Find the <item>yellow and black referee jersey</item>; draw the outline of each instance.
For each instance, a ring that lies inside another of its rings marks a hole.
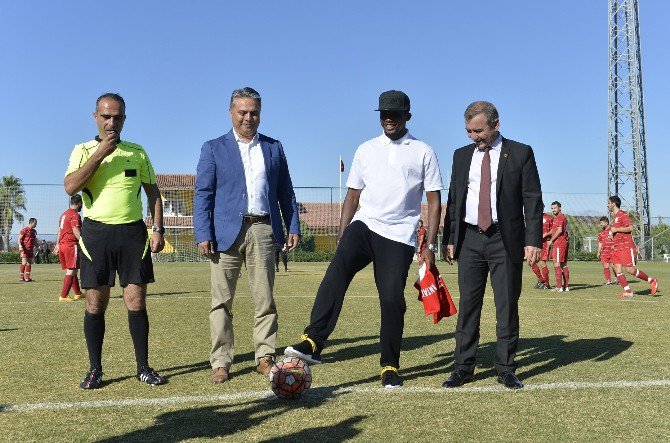
[[[82,197],[84,205],[84,217],[107,224],[121,224],[133,222],[143,218],[141,195],[143,183],[150,184],[156,184],[156,179],[154,169],[144,149],[140,145],[126,141],[119,141],[114,151],[104,159],[95,173],[85,184],[82,190]],[[100,145],[101,140],[97,137],[95,139],[75,146],[71,154],[65,177],[83,166]]]

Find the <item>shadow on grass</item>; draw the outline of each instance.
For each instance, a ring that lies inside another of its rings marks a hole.
[[[209,360],[204,360],[196,363],[178,366],[160,368],[159,371],[170,378],[201,371],[209,371],[211,367]],[[233,365],[230,374],[231,378],[253,372],[255,355],[252,351],[247,353],[235,355]],[[366,336],[362,337],[336,339],[328,342],[332,345],[339,345],[354,342],[365,341],[379,338],[376,336]],[[119,381],[127,379],[129,377],[110,380],[106,382]],[[284,348],[278,348],[278,354]],[[364,352],[363,356],[368,354]],[[368,345],[373,347],[375,345]],[[359,352],[363,351],[359,349]]]
[[[328,341],[324,353],[323,359],[324,363],[337,363],[358,358],[362,358],[380,353],[380,347],[378,334],[358,337],[339,338]],[[440,342],[444,342],[454,338],[454,333],[419,336],[403,337],[402,346],[403,352],[419,349]],[[175,377],[196,372],[207,371],[211,369],[210,362],[206,360],[190,364],[170,367],[158,368],[159,372],[169,378]],[[230,371],[231,378],[253,372],[255,356],[253,352],[235,355],[234,364]],[[446,357],[437,362],[422,368],[422,370],[433,369],[435,373],[442,372],[447,363]],[[133,377],[128,376],[105,380],[105,384],[126,380]],[[329,353],[327,348],[338,346],[352,344],[356,345],[341,348]],[[377,380],[377,375],[369,380],[361,380],[356,383]],[[278,352],[284,349],[279,347]]]
[[[211,292],[206,290],[198,291],[194,291],[191,290],[187,291],[162,292],[153,292],[155,293],[147,292],[147,298],[156,297],[165,297],[184,296],[197,293],[205,293],[209,294]],[[123,298],[123,292],[115,294],[110,294],[110,298],[114,298],[119,299]],[[111,290],[114,292],[114,289]]]
[[[160,368],[159,372],[169,378],[177,377],[183,375],[198,372],[211,370],[211,365],[209,360],[206,360],[190,364],[177,366]],[[237,364],[247,362],[254,362],[254,352],[250,352],[245,354],[235,355],[235,364],[231,372],[231,378],[237,376],[252,372],[254,370],[253,365],[249,364],[242,368],[238,369]]]
[[[155,423],[149,427],[99,441],[106,443],[137,441],[179,442],[184,440],[201,438],[210,439],[226,437],[251,429],[261,429],[266,421],[287,412],[291,412],[302,409],[301,416],[309,417],[312,409],[339,395],[334,388],[328,388],[329,392],[319,393],[299,401],[288,401],[272,397],[232,404],[192,407],[158,415],[155,419]],[[355,427],[367,416],[357,415],[327,426],[311,427],[309,419],[295,421],[295,427],[305,427],[286,436],[274,437],[276,427],[268,424],[264,431],[270,436],[259,441],[267,442],[290,441],[342,441],[356,437],[361,431]]]
[[[107,379],[103,379],[101,386],[103,388],[111,384],[112,384],[124,381],[131,379],[133,379],[137,376],[133,375],[127,375],[129,376],[125,376]]]
[[[579,339],[572,341],[567,340],[567,336],[561,335],[554,335],[545,337],[523,338],[519,339],[519,349],[516,360],[518,364],[517,374],[522,378],[526,379],[550,372],[564,366],[586,361],[598,362],[608,360],[626,351],[632,346],[633,342],[616,337],[591,338]],[[496,345],[495,341],[480,345],[477,359],[479,363],[478,365],[479,378],[498,375],[492,361],[495,361]]]
[[[160,368],[156,368],[160,374],[166,377],[169,383],[172,378],[191,373],[211,370],[210,362],[207,360],[191,364]],[[135,375],[130,375],[107,379],[103,379],[102,387],[115,383],[135,378]],[[237,376],[252,372],[254,368],[249,365],[246,368],[234,371],[231,376]],[[253,361],[254,353],[248,353],[236,357],[236,361]]]
[[[361,337],[341,339],[329,340],[324,348],[323,359],[324,363],[331,362],[341,362],[354,359],[366,357],[371,355],[380,354],[381,350],[378,335],[370,335]],[[443,342],[454,337],[453,333],[447,334],[434,334],[423,336],[418,336],[404,337],[402,341],[402,352],[414,350],[428,346],[438,342]],[[335,350],[334,352],[328,352],[328,347],[357,342],[374,340],[374,343],[360,344]]]
[[[553,336],[522,339],[520,341],[518,361],[522,370],[519,374],[526,378],[530,378],[571,364],[587,361],[599,362],[608,360],[626,351],[632,346],[633,342],[616,337],[587,338],[570,341],[563,335],[551,335]],[[495,343],[492,343],[493,352],[495,352]]]
[[[569,341],[563,334],[544,337],[522,338],[519,342],[519,350],[516,361],[519,367],[516,374],[525,379],[550,372],[564,366],[585,361],[606,361],[628,350],[634,343],[617,337],[591,338]],[[378,335],[336,339],[327,342],[332,346],[375,340],[374,343],[362,344],[343,348],[329,354],[324,354],[324,362],[338,363],[365,357],[379,353]],[[446,376],[453,370],[453,352],[437,354],[434,362],[416,366],[405,366],[412,361],[403,360],[402,374],[406,381],[442,374]],[[496,342],[487,342],[479,346],[477,360],[477,378],[495,377],[497,373],[493,363],[496,351]],[[437,343],[455,339],[453,333],[407,337],[403,339],[402,351],[416,350]],[[170,378],[190,373],[210,370],[209,360],[192,364],[163,368],[160,371]],[[370,377],[346,383],[333,387],[312,389],[310,396],[332,397],[332,392],[341,387],[345,387],[377,381],[379,376],[375,375]],[[231,378],[253,372],[253,365],[249,364],[240,369],[234,368],[231,372]],[[253,362],[254,354],[250,352],[235,357],[236,364],[244,362]],[[104,381],[105,385],[133,378],[133,375]],[[326,388],[330,392],[321,392]]]
[[[363,420],[367,416],[356,415],[333,425],[307,428],[285,436],[271,438],[266,440],[260,440],[268,443],[272,442],[301,441],[318,441],[322,442],[335,441],[339,442],[351,439],[359,435],[361,431],[354,426]]]
[[[586,290],[586,289],[599,288],[603,286],[604,285],[592,284],[570,283],[569,287],[571,292],[573,291]]]
[[[203,293],[210,294],[210,290],[199,290],[201,291],[194,290],[190,290],[188,291],[163,292],[149,292],[147,293],[147,297],[158,297],[173,296],[188,295],[198,293]]]
[[[517,371],[520,377],[526,379],[552,371],[564,366],[585,361],[599,362],[608,360],[626,351],[632,346],[632,342],[616,337],[609,337],[589,339],[567,340],[567,336],[559,335],[552,336],[520,339],[517,360],[519,367]],[[406,381],[443,374],[447,377],[453,370],[453,352],[436,355],[434,362],[421,365],[409,366],[403,365],[402,374]],[[493,377],[498,374],[493,364],[496,351],[496,342],[489,342],[480,345],[478,352],[477,378]],[[433,336],[417,337],[410,337],[403,339],[403,351],[428,346],[436,342],[452,340],[455,334],[442,334]],[[377,344],[340,350],[343,360],[365,355],[362,351],[377,351],[369,349]],[[348,386],[379,380],[377,375],[344,385]],[[410,363],[405,358],[404,363]]]

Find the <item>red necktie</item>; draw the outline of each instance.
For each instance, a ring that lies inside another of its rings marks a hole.
[[[491,212],[491,174],[490,147],[483,148],[484,154],[481,167],[481,170],[479,195],[478,218],[478,227],[484,231],[488,230],[492,223]]]

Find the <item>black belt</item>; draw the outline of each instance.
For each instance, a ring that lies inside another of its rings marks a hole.
[[[263,215],[259,216],[253,215],[247,215],[243,216],[243,223],[257,223],[265,221],[270,219],[270,215]]]
[[[470,229],[477,231],[480,234],[490,237],[499,232],[499,226],[497,222],[493,224],[485,231],[478,226],[467,223],[466,222],[466,226]]]

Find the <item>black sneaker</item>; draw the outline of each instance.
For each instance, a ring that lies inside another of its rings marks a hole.
[[[544,283],[540,281],[538,281],[534,287],[536,289],[542,289],[544,285]]]
[[[403,381],[396,368],[389,366],[387,366],[382,369],[381,376],[381,383],[383,387],[392,389],[393,388],[398,388],[403,385]]]
[[[95,389],[99,388],[102,384],[102,378],[103,372],[99,369],[90,369],[83,380],[80,384],[80,388],[85,389]]]
[[[309,364],[322,364],[320,353],[322,351],[317,347],[316,343],[305,334],[300,337],[304,340],[301,343],[287,347],[284,352],[285,356],[295,357],[303,360]]]
[[[167,383],[167,379],[159,375],[153,368],[147,366],[142,368],[138,372],[136,376],[138,380],[146,383],[153,386],[158,385],[162,385]]]

